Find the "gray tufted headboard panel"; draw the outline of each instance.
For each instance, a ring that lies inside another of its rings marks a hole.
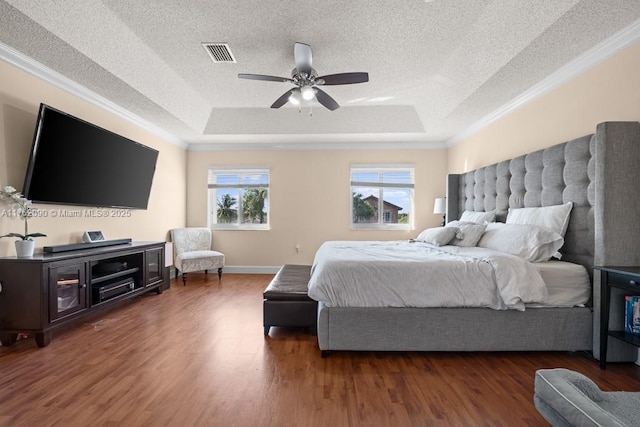
[[[570,201],[574,204],[562,251],[564,260],[582,264],[593,275],[593,265],[626,266],[640,266],[640,208],[640,122],[606,122],[598,125],[594,134],[459,175],[449,175],[447,181],[447,220],[458,219],[464,210],[488,211],[498,209],[498,220],[505,220],[508,208],[547,206]],[[608,361],[636,361],[638,348],[618,340],[609,340]],[[609,325],[612,329],[624,329],[624,298],[612,298]],[[593,356],[599,358],[600,315],[597,309],[593,311]],[[593,307],[600,307],[600,275],[596,273],[593,277]]]
[[[497,210],[497,220],[504,222],[509,208],[535,207],[556,205],[568,202],[573,202],[570,221],[565,238],[565,243],[561,251],[564,260],[584,265],[590,273],[594,263],[594,199],[595,177],[595,135],[590,135],[459,175],[449,175],[447,185],[447,221],[458,219],[464,210],[477,211],[486,211]]]

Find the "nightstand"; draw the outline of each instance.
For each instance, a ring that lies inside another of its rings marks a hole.
[[[632,295],[640,295],[640,267],[597,266],[593,268],[601,271],[601,291],[600,314],[600,369],[606,369],[606,362],[608,338],[610,336],[631,344],[640,347],[640,335],[636,335],[628,333],[623,330],[609,330],[609,319],[611,296],[611,288],[616,288],[626,290]]]

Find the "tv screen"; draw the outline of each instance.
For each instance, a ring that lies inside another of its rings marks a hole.
[[[41,103],[23,190],[24,196],[32,202],[100,207],[113,207],[146,209],[156,165],[158,151],[116,134],[43,104]]]

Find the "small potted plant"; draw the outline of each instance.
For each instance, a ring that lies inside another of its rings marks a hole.
[[[31,202],[26,198],[12,186],[6,186],[0,189],[0,199],[16,211],[12,214],[19,216],[24,222],[24,234],[16,233],[10,233],[0,237],[14,237],[20,239],[15,241],[16,253],[17,257],[29,257],[33,256],[35,245],[34,237],[46,237],[46,235],[41,233],[28,233],[28,219],[31,215],[30,206]]]

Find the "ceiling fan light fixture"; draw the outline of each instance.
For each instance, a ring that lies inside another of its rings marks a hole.
[[[319,104],[331,111],[338,109],[339,105],[329,94],[315,86],[322,85],[333,86],[369,82],[369,77],[367,72],[351,72],[326,75],[319,77],[316,71],[312,66],[312,58],[311,47],[307,44],[295,42],[294,47],[294,54],[295,66],[291,73],[291,78],[279,77],[267,75],[239,73],[238,77],[243,79],[293,83],[295,87],[282,94],[269,108],[280,108],[289,102],[299,107],[303,101],[311,101],[315,99]]]
[[[302,99],[307,100],[311,100],[315,97],[315,93],[314,89],[310,86],[305,86],[301,88]]]
[[[296,90],[292,92],[288,99],[291,103],[297,106],[300,105],[301,101],[301,98],[300,91]]]

